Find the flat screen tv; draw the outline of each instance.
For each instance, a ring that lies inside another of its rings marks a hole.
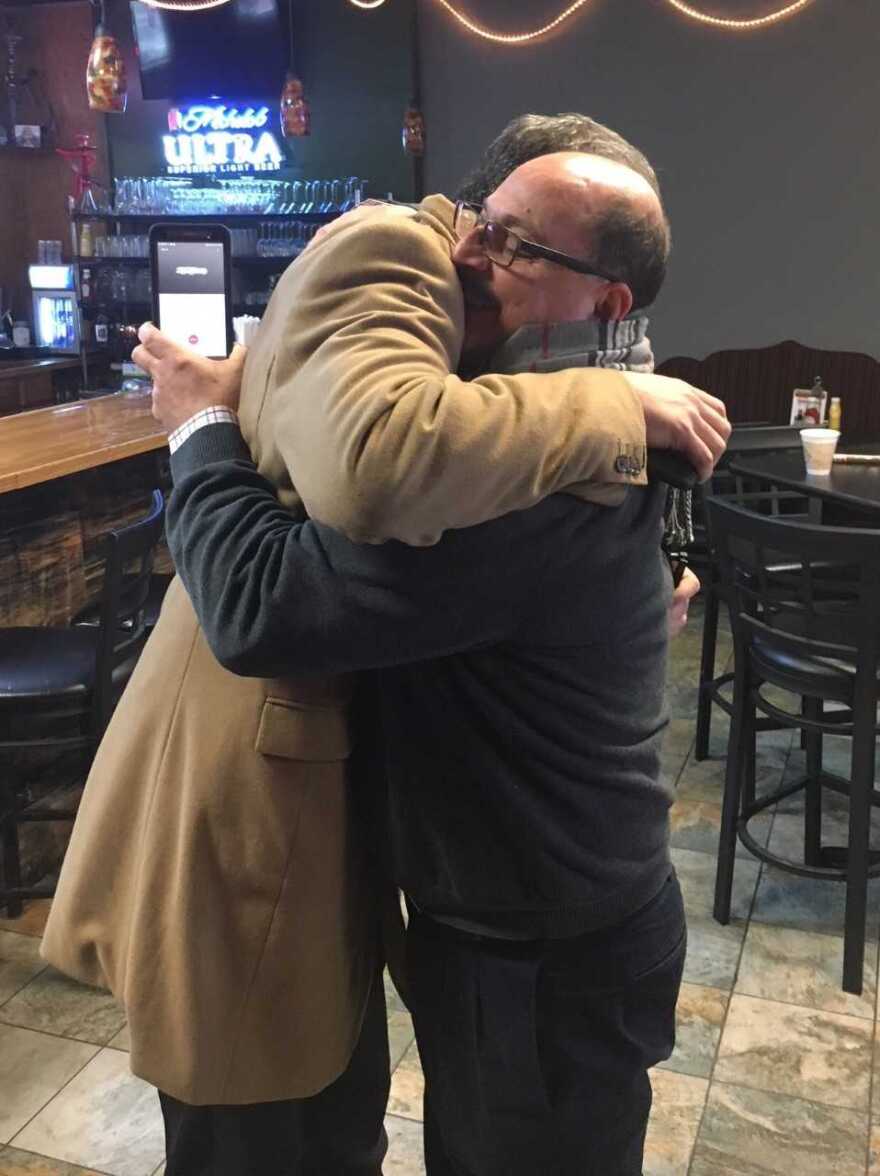
[[[143,97],[147,99],[202,100],[213,96],[230,101],[253,99],[279,92],[288,62],[288,37],[286,23],[276,0],[236,0],[210,9],[187,11],[162,9],[131,0],[130,5],[141,76]]]

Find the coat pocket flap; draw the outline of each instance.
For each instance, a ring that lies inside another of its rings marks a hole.
[[[331,762],[347,759],[351,750],[347,713],[343,708],[304,706],[285,700],[267,698],[264,702],[255,744],[256,751],[264,755],[281,757],[292,760],[316,762]]]

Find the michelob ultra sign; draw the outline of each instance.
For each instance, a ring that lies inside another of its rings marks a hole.
[[[233,174],[276,171],[282,166],[283,154],[275,136],[268,128],[269,110],[267,106],[229,106],[224,103],[212,104],[201,103],[168,110],[168,132],[162,138],[167,174]]]

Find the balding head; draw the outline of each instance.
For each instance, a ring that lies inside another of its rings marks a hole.
[[[669,249],[669,231],[659,196],[646,177],[623,164],[596,155],[577,152],[560,152],[537,157],[517,167],[486,201],[489,208],[515,200],[518,205],[528,207],[530,223],[536,234],[532,239],[546,244],[553,233],[557,241],[564,238],[567,244],[555,246],[594,264],[599,271],[611,273],[630,286],[635,310],[648,306],[655,299],[664,278]]]
[[[485,355],[522,325],[598,319],[616,321],[651,302],[662,281],[669,241],[659,197],[647,178],[625,165],[586,153],[560,152],[534,158],[516,168],[483,203],[483,221],[495,222],[504,239],[504,227],[525,243],[506,260],[493,251],[479,222],[461,237],[453,253],[465,297],[466,313],[465,347],[470,358]],[[554,258],[528,248],[529,242],[565,256]]]

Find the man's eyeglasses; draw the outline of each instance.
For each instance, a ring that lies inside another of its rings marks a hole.
[[[480,244],[487,257],[495,264],[507,268],[519,257],[543,258],[576,272],[600,278],[610,282],[617,282],[621,279],[599,270],[592,264],[537,243],[525,240],[500,222],[487,217],[482,206],[460,201],[455,206],[453,226],[458,238],[462,239],[476,229],[480,234]]]

